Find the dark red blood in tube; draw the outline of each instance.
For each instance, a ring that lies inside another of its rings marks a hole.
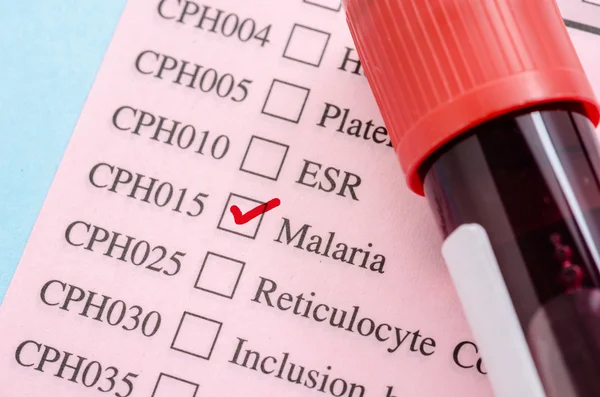
[[[550,397],[600,396],[600,381],[597,375],[600,364],[600,222],[600,159],[593,126],[585,116],[563,105],[508,116],[483,124],[441,150],[423,167],[425,194],[436,214],[444,234],[448,235],[462,224],[479,223],[487,232],[501,271],[546,391]]]
[[[593,126],[600,121],[600,109],[554,0],[344,0],[348,24],[365,71],[410,188],[430,200],[445,236],[463,224],[478,223],[487,231],[503,277],[547,395],[551,397],[600,397],[600,300],[599,296],[600,278],[600,195],[598,146]],[[511,381],[496,375],[491,381]]]

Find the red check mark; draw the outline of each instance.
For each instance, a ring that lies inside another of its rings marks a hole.
[[[260,215],[279,206],[281,202],[278,198],[274,198],[263,204],[261,204],[249,211],[244,214],[242,214],[241,210],[235,205],[230,206],[230,210],[234,218],[235,223],[239,225],[244,224],[250,221]]]

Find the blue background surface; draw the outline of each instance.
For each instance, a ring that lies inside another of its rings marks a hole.
[[[1,1],[0,28],[0,303],[11,279],[73,130],[125,4],[125,0],[110,0],[12,1]]]

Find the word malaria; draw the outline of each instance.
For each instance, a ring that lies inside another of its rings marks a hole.
[[[371,254],[370,250],[350,246],[343,242],[335,242],[336,232],[329,232],[327,239],[316,234],[310,235],[309,230],[312,226],[306,223],[292,235],[292,228],[289,219],[283,218],[283,222],[278,236],[274,241],[280,243],[284,243],[288,245],[292,245],[296,248],[303,250],[339,261],[378,273],[383,274],[386,260],[385,256],[381,254],[375,254],[371,259]],[[374,245],[368,242],[369,249]]]

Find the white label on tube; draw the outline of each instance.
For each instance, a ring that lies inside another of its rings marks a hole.
[[[477,224],[462,225],[447,238],[442,247],[442,252],[470,325],[478,344],[494,390],[497,397],[544,397],[545,395],[523,333],[485,229]]]

